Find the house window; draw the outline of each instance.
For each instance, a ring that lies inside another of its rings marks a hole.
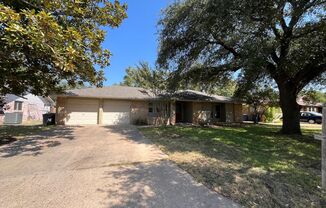
[[[21,111],[22,109],[22,103],[24,102],[19,101],[15,101],[14,106],[14,110],[16,110]]]
[[[215,107],[215,118],[220,119],[221,117],[221,105],[219,104],[218,103]]]
[[[153,113],[153,104],[151,101],[148,105],[148,111],[149,113]]]
[[[168,117],[170,114],[170,107],[169,103],[161,102],[150,102],[148,105],[148,111],[151,115],[152,116],[161,116]]]

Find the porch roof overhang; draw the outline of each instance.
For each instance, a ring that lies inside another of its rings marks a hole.
[[[222,103],[236,103],[240,104],[242,103],[241,100],[229,97],[214,95],[212,95],[201,92],[189,90],[183,90],[185,91],[180,91],[176,92],[171,95],[171,99],[175,101],[194,102],[203,102]]]

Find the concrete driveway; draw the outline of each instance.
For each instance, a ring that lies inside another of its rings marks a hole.
[[[141,135],[135,127],[131,126],[118,127],[98,126],[87,126],[83,127],[57,127],[40,135],[29,136],[22,141],[18,141],[8,145],[0,146],[0,206],[8,208],[15,207],[74,207],[78,208],[89,207],[176,207],[238,207],[238,205],[197,183],[193,180],[191,176],[167,160],[167,156],[145,139]]]

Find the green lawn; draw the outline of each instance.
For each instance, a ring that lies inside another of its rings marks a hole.
[[[159,127],[139,128],[145,136],[159,146],[162,150],[168,154],[170,159],[192,175],[195,179],[223,195],[229,197],[247,207],[321,207],[325,206],[326,197],[319,187],[321,183],[321,156],[321,146],[319,141],[313,139],[313,134],[319,133],[321,129],[303,128],[303,136],[297,137],[289,137],[278,134],[279,126],[259,125],[248,125],[243,127],[219,127],[213,128],[176,126],[172,127]]]

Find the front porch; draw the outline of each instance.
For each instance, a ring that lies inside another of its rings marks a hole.
[[[166,101],[164,102],[149,102],[148,120],[148,124],[158,125],[165,124],[169,124],[173,125],[177,123],[207,124],[226,123],[238,122],[242,122],[242,104],[231,103],[213,102],[187,101],[172,101],[168,102]]]
[[[208,102],[181,101],[175,101],[175,123],[193,123],[197,124],[204,123],[230,122],[241,122],[242,112],[242,106],[240,105],[232,104],[228,103]]]
[[[183,102],[177,101],[175,107],[176,114],[175,121],[177,123],[192,123],[193,121],[193,117],[192,119],[193,113],[193,103],[191,102]]]

